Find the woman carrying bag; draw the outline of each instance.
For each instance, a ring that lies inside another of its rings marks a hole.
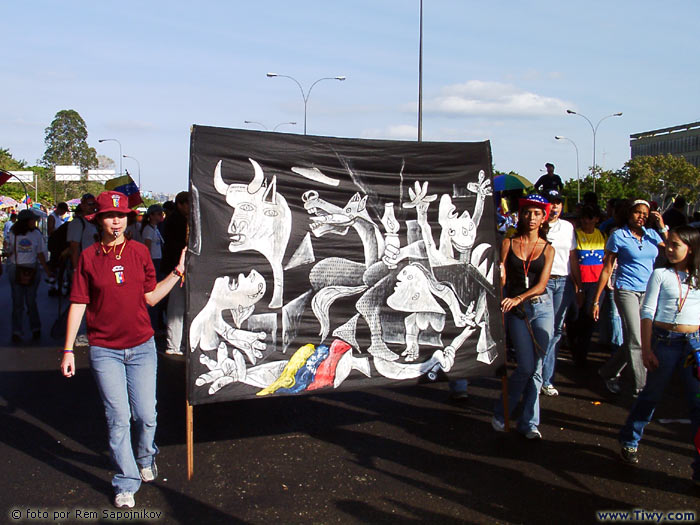
[[[83,315],[87,312],[86,324],[90,350],[90,363],[105,409],[111,455],[117,471],[112,481],[115,492],[114,506],[131,508],[135,505],[134,494],[143,482],[153,481],[157,476],[155,457],[158,451],[154,441],[156,426],[156,349],[147,307],[157,304],[184,276],[184,249],[176,268],[158,283],[148,249],[142,243],[127,240],[124,235],[127,225],[127,215],[136,213],[128,207],[126,195],[113,191],[105,191],[97,199],[98,211],[85,218],[98,225],[100,240],[81,253],[71,292],[63,359],[60,367],[64,376],[71,377],[76,373],[73,346]],[[136,431],[135,455],[132,447],[130,423],[131,417]]]
[[[42,266],[48,277],[53,275],[47,264],[45,253],[46,249],[43,236],[36,226],[37,217],[29,208],[19,212],[17,220],[10,230],[4,242],[4,255],[9,258],[8,275],[10,280],[12,295],[12,342],[17,343],[22,342],[24,312],[25,304],[29,315],[29,321],[33,339],[39,339],[41,335],[41,324],[36,299],[37,291],[40,281],[38,270],[38,264]]]
[[[522,397],[523,407],[516,429],[528,439],[542,439],[539,429],[539,395],[542,385],[542,367],[543,359],[553,332],[553,307],[546,290],[554,257],[554,250],[546,238],[548,227],[547,218],[552,205],[539,195],[533,194],[519,200],[519,216],[517,230],[512,239],[504,239],[501,248],[501,283],[506,290],[500,307],[505,314],[506,327],[513,343],[518,365],[508,380],[508,407],[511,415]],[[502,397],[496,404],[491,426],[498,432],[505,431],[503,403]]]

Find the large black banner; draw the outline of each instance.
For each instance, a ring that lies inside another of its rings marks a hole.
[[[292,395],[390,384],[490,374],[504,361],[502,320],[498,304],[495,213],[491,185],[490,143],[427,143],[328,138],[194,126],[191,138],[190,188],[192,197],[187,283],[188,399],[193,404],[266,396]]]

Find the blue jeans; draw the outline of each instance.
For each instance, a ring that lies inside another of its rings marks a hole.
[[[700,426],[700,381],[693,376],[691,367],[684,367],[684,361],[689,353],[700,348],[700,334],[696,332],[692,334],[682,334],[654,328],[652,335],[652,349],[660,364],[655,370],[648,372],[646,384],[635,403],[619,435],[622,446],[636,449],[641,439],[645,427],[651,421],[657,404],[660,400],[664,390],[677,367],[680,371],[690,412],[691,426],[691,443]],[[700,480],[700,460],[697,449],[693,447],[695,451],[692,465],[693,471],[693,479]]]
[[[554,316],[553,325],[553,331],[542,366],[542,375],[543,385],[547,386],[551,385],[555,369],[556,358],[563,330],[563,326],[567,310],[574,297],[574,286],[572,280],[567,276],[561,277],[550,277],[546,290],[551,302]]]
[[[116,493],[125,492],[135,492],[139,489],[141,482],[139,467],[150,466],[158,450],[154,441],[156,426],[156,381],[157,359],[154,340],[152,336],[148,341],[136,347],[120,350],[91,346],[90,351],[90,362],[105,409],[111,456],[117,471],[112,481]],[[132,415],[136,432],[136,455],[132,449],[130,423]]]
[[[600,339],[601,343],[611,345],[615,347],[621,347],[623,343],[622,321],[614,301],[614,294],[605,288],[605,297],[601,296],[600,302],[601,306],[601,335]]]
[[[7,264],[8,276],[11,285],[12,305],[12,333],[21,336],[23,333],[23,323],[25,316],[25,305],[29,316],[29,322],[32,332],[39,331],[41,327],[36,298],[40,279],[40,275],[38,269],[33,280],[28,286],[20,285],[15,283],[16,267],[14,264]]]
[[[451,393],[458,393],[467,392],[468,384],[468,380],[465,378],[461,378],[463,379],[451,380],[449,382],[449,389]]]
[[[534,299],[535,303],[526,300],[522,306],[531,328],[539,349],[536,349],[525,319],[521,319],[513,312],[506,313],[506,322],[510,337],[513,343],[517,361],[517,367],[508,379],[508,405],[511,415],[522,397],[523,406],[522,413],[517,426],[517,430],[525,434],[539,425],[539,394],[542,384],[542,357],[548,346],[553,328],[553,314],[552,305],[548,295],[544,294]],[[504,418],[502,398],[496,404],[494,412],[495,418],[502,422]]]

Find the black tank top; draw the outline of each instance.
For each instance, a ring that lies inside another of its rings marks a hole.
[[[506,296],[511,298],[523,293],[530,288],[536,285],[544,268],[545,260],[544,254],[545,250],[543,249],[540,255],[536,258],[531,260],[528,272],[528,286],[526,286],[524,270],[528,263],[517,257],[514,253],[512,239],[510,249],[505,262],[506,276]]]

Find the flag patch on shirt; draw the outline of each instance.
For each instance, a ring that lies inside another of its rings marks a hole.
[[[112,270],[115,276],[116,283],[118,284],[122,284],[125,282],[124,275],[124,270],[123,266],[119,265],[117,265],[112,268]]]

